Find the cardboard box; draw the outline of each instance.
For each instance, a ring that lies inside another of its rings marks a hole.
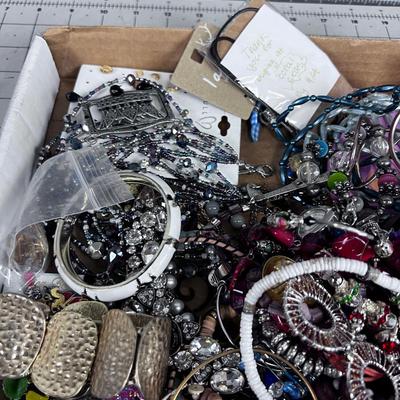
[[[64,93],[72,88],[74,80],[81,64],[104,64],[127,67],[168,71],[173,71],[191,35],[192,30],[180,29],[121,28],[58,28],[47,31],[45,37],[55,62],[60,78],[60,88],[49,127],[48,135],[53,136],[59,132],[62,116],[67,108]],[[328,54],[339,70],[354,88],[384,84],[400,84],[400,76],[398,69],[400,62],[400,41],[374,40],[363,40],[339,38],[313,37],[312,40]],[[281,145],[267,129],[263,128],[260,141],[255,144],[250,142],[246,130],[248,124],[244,123],[241,144],[241,158],[251,163],[269,163],[277,167],[279,161]],[[264,182],[271,188],[279,183],[277,177]],[[254,180],[254,176],[244,178]]]
[[[18,208],[18,201],[22,198],[32,173],[37,153],[45,138],[49,139],[60,132],[63,116],[66,112],[68,105],[65,99],[65,93],[72,89],[81,64],[105,64],[116,66],[172,72],[176,65],[191,35],[191,30],[179,29],[124,28],[58,28],[47,31],[43,39],[38,38],[34,41],[21,74],[15,93],[5,120],[0,138],[0,176],[5,186],[0,193],[0,209],[3,229],[12,220]],[[400,84],[400,76],[398,69],[400,62],[400,41],[364,40],[313,37],[314,42],[328,54],[339,70],[354,87],[358,87],[385,84]],[[277,166],[281,151],[281,145],[267,129],[263,128],[260,141],[255,144],[250,142],[246,130],[246,123],[243,123],[243,131],[241,141],[241,158],[251,163],[267,163]],[[263,182],[269,189],[278,184],[278,177]],[[254,182],[254,177],[246,177]]]

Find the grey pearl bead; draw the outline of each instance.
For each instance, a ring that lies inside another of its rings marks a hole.
[[[179,299],[175,299],[171,304],[170,308],[172,312],[172,313],[176,315],[181,313],[184,309],[184,303],[183,301]]]
[[[207,245],[206,251],[209,256],[212,256],[216,254],[216,250],[214,246],[213,245],[209,245],[208,247]]]
[[[168,274],[166,277],[167,281],[166,282],[166,286],[167,288],[172,290],[172,289],[176,288],[178,282],[175,276],[171,274]]]
[[[366,137],[366,133],[365,129],[361,128],[358,134],[358,139],[359,141],[363,141]]]
[[[314,157],[312,153],[310,152],[303,152],[301,155],[302,162],[303,161],[310,161],[314,159]]]
[[[171,261],[167,266],[166,269],[166,271],[170,271],[169,272],[177,270],[176,269],[176,265],[175,263]]]
[[[385,169],[390,167],[391,163],[390,159],[387,157],[382,157],[378,159],[377,162],[378,167]]]
[[[380,204],[385,207],[390,207],[393,203],[393,198],[391,196],[387,195],[384,195],[380,197]]]
[[[183,321],[189,322],[193,322],[195,319],[194,315],[193,314],[189,312],[186,312],[181,315]]]
[[[233,228],[238,229],[240,229],[245,226],[245,219],[244,215],[239,213],[240,214],[235,214],[230,217],[230,222]]]
[[[350,199],[352,196],[350,192],[346,192],[342,194],[342,197],[345,199]]]
[[[354,145],[354,141],[350,139],[347,140],[343,143],[344,149],[348,150],[352,149]]]
[[[318,195],[320,192],[320,188],[316,185],[312,185],[307,188],[307,191],[309,195],[314,196]]]
[[[364,200],[359,196],[354,196],[353,198],[353,202],[355,209],[356,212],[360,212],[364,207]]]
[[[390,257],[393,253],[394,249],[393,248],[393,244],[388,240],[381,240],[383,241],[379,241],[374,247],[375,252],[379,257],[384,258]]]
[[[213,200],[209,200],[205,205],[205,211],[206,211],[208,216],[212,217],[217,216],[220,210],[220,206],[219,203]]]

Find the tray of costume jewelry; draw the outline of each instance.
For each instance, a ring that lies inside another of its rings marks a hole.
[[[399,159],[398,136],[400,89],[397,71],[399,42],[387,41],[300,37],[288,27],[283,36],[276,13],[259,5],[236,15],[222,31],[203,23],[197,30],[117,28],[56,28],[33,41],[0,135],[0,158],[3,189],[0,193],[1,229],[1,266],[3,291],[0,295],[0,376],[6,398],[36,400],[51,398],[72,399],[308,399],[353,398],[400,399],[400,381],[398,323],[399,313]]]

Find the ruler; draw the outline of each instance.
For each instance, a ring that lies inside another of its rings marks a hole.
[[[48,28],[56,26],[106,26],[155,27],[194,27],[199,21],[207,21],[219,26],[240,7],[244,5],[244,1],[210,0],[175,0],[171,1],[165,0],[0,0],[0,126],[3,119],[24,61],[32,38],[45,32]]]
[[[0,0],[0,126],[12,95],[19,72],[23,64],[30,43],[34,35],[40,35],[51,26],[91,26],[104,25],[113,26],[192,27],[202,20],[219,26],[246,2],[241,0],[70,0]],[[364,38],[400,38],[400,0],[306,0],[288,1],[274,0],[273,6],[303,32],[310,35],[346,36]]]
[[[272,3],[275,8],[299,29],[303,32],[309,35],[350,37],[361,38],[400,39],[400,0],[382,0],[378,1],[372,0],[368,1],[358,0],[349,1],[343,0],[324,0],[321,2],[317,0],[289,1],[274,0]]]

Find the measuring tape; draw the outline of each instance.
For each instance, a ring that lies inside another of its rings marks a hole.
[[[275,0],[272,3],[275,8],[300,30],[307,35],[352,37],[360,38],[400,39],[400,0],[363,1],[361,0],[350,2],[351,4],[339,4],[348,2],[344,0],[324,0],[322,3],[316,0],[309,1],[305,0],[296,2]]]

